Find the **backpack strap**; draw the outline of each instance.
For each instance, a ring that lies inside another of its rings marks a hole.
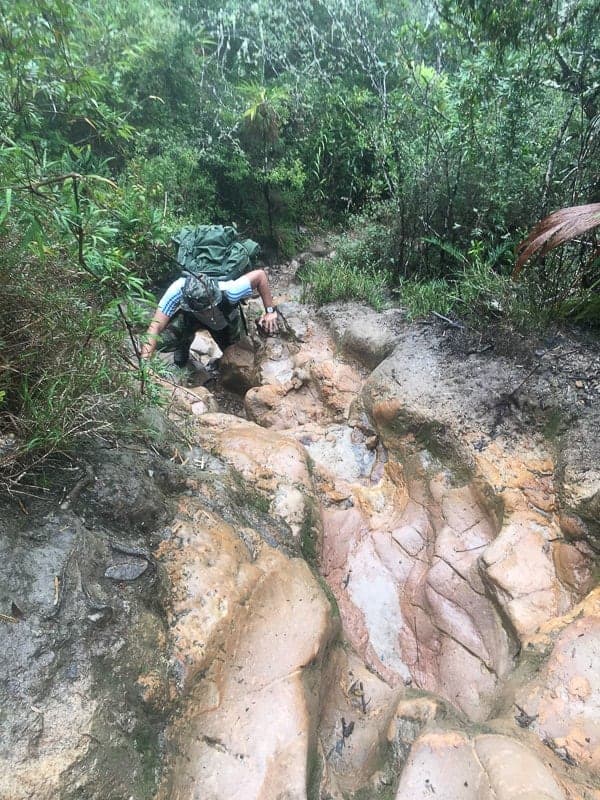
[[[243,308],[242,304],[241,302],[237,304],[245,333],[246,336],[249,336],[249,332],[248,328],[247,321]]]

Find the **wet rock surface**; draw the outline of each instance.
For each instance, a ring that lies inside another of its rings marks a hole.
[[[304,798],[306,793],[308,757],[315,734],[315,712],[322,658],[333,632],[329,601],[302,558],[290,559],[264,543],[248,549],[233,529],[200,506],[186,504],[174,538],[158,550],[177,589],[169,615],[179,667],[178,682],[182,696],[180,714],[169,733],[168,747],[174,755],[167,762],[166,776],[159,798],[274,797]]]
[[[401,778],[395,800],[421,800],[436,795],[453,800],[509,800],[513,798],[535,798],[539,800],[567,800],[568,790],[541,756],[515,739],[491,733],[472,736],[457,730],[437,730],[433,728],[417,740],[412,749]]]
[[[145,567],[135,584],[116,582],[106,578],[117,549],[138,550],[148,546],[136,536],[124,542],[115,538],[116,531],[83,519],[76,511],[50,510],[46,502],[41,516],[3,516],[0,567],[0,595],[3,635],[0,693],[2,697],[0,795],[7,800],[35,797],[40,800],[62,798],[148,797],[156,781],[160,716],[143,695],[138,682],[144,669],[151,669],[159,680],[165,680],[168,666],[163,623],[153,598],[158,578],[146,557],[136,560]],[[158,707],[163,715],[169,702],[161,697]],[[118,536],[128,536],[121,528]]]
[[[599,524],[598,409],[555,367],[566,343],[514,358],[504,347],[454,340],[457,331],[405,323],[397,310],[379,314],[359,306],[333,306],[316,313],[296,301],[298,259],[273,276],[283,312],[280,336],[249,339],[223,354],[221,372],[211,378],[205,368],[219,355],[204,336],[193,343],[203,386],[164,384],[171,400],[166,414],[146,413],[152,445],[92,452],[55,502],[28,514],[10,504],[0,524],[0,623],[3,629],[0,797],[10,799],[171,800],[374,800],[531,798],[597,800],[600,796],[600,688],[597,672],[600,638],[597,559]],[[250,331],[261,306],[253,301],[247,310]]]

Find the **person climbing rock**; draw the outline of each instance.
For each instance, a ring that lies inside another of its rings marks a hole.
[[[147,361],[156,350],[173,354],[175,366],[183,367],[187,364],[191,345],[197,330],[208,330],[213,339],[222,351],[239,340],[243,333],[243,323],[239,303],[257,291],[264,305],[265,311],[258,320],[258,327],[267,334],[277,333],[277,316],[267,276],[263,269],[255,269],[234,280],[218,280],[200,275],[189,275],[179,278],[171,284],[162,297],[147,330],[146,338],[141,351],[141,357]]]

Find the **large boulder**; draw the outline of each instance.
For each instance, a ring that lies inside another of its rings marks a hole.
[[[320,527],[307,453],[293,438],[273,431],[269,431],[251,422],[222,414],[206,414],[196,427],[197,440],[205,448],[217,454],[240,475],[234,490],[242,501],[281,518],[288,524],[296,544],[300,544],[303,537],[320,537]]]
[[[402,324],[403,317],[402,312],[397,309],[390,309],[380,313],[365,304],[353,303],[329,304],[319,310],[319,316],[325,320],[330,328],[337,343],[343,350],[364,365],[373,369],[391,354],[396,345],[398,333]]]

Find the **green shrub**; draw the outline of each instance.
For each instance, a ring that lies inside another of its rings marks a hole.
[[[387,230],[379,217],[370,222],[363,216],[357,219],[361,227],[334,240],[336,249],[333,258],[311,263],[300,273],[304,284],[304,298],[320,305],[338,300],[362,300],[379,310],[390,302],[400,305],[410,319],[424,317],[434,312],[444,316],[453,315],[476,327],[496,318],[509,320],[521,329],[544,326],[557,312],[542,300],[546,288],[537,281],[513,282],[510,277],[512,266],[512,245],[508,240],[493,248],[480,241],[473,241],[464,252],[450,244],[431,238],[425,243],[443,253],[445,268],[442,276],[415,275],[401,276],[396,261],[399,247],[396,230]]]
[[[98,294],[91,291],[87,276],[68,264],[61,249],[45,246],[42,258],[24,250],[17,254],[17,243],[6,236],[1,240],[4,249],[10,240],[12,254],[0,261],[0,281],[3,287],[3,300],[0,315],[0,392],[3,398],[0,416],[0,433],[14,435],[16,445],[2,460],[2,483],[6,486],[28,464],[42,459],[51,452],[68,449],[79,439],[113,428],[116,420],[126,412],[127,389],[134,377],[119,356],[123,339],[123,329],[103,325]]]
[[[446,315],[452,312],[456,299],[452,292],[453,288],[449,282],[443,279],[434,279],[420,282],[416,280],[402,280],[394,292],[400,305],[406,310],[408,318],[412,319],[426,316],[433,311]]]
[[[299,276],[305,285],[304,290],[304,298],[320,304],[343,300],[362,300],[377,309],[383,308],[390,298],[389,290],[392,283],[395,270],[395,247],[394,234],[379,221],[360,216],[352,220],[355,226],[352,230],[333,238],[334,252],[330,258],[309,263],[301,272]]]

